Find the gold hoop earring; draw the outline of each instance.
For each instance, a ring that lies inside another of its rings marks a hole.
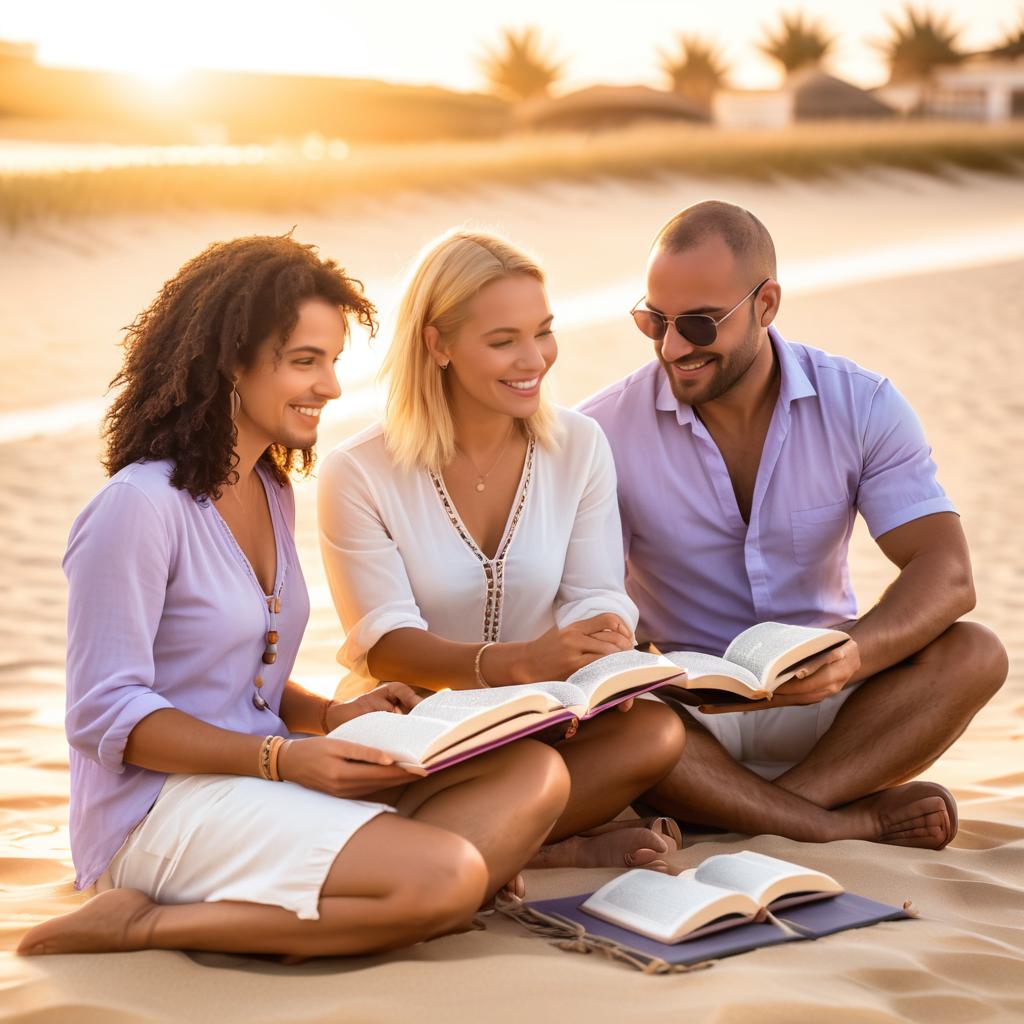
[[[233,421],[237,418],[238,413],[241,407],[241,400],[237,391],[237,387],[233,385],[230,397],[230,414]]]

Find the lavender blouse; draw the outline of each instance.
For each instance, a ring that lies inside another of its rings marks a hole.
[[[267,494],[278,554],[274,593],[280,596],[278,659],[274,665],[261,664],[270,617],[262,587],[228,527],[211,502],[197,500],[171,485],[169,461],[130,464],[111,479],[74,521],[63,566],[69,582],[66,731],[71,749],[70,839],[78,889],[88,887],[99,877],[134,826],[149,812],[167,776],[125,763],[122,758],[130,731],[142,718],[162,708],[174,708],[221,728],[254,735],[290,735],[277,713],[309,614],[309,602],[294,543],[294,499],[290,486],[279,486],[267,469],[256,467]],[[251,701],[257,673],[263,677],[262,693],[270,709],[258,710]]]

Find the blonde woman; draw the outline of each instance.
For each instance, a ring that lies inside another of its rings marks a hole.
[[[542,272],[535,262],[500,237],[456,230],[427,247],[410,278],[382,373],[390,388],[385,421],[347,440],[325,460],[319,480],[319,514],[322,548],[333,598],[346,635],[338,661],[367,680],[397,679],[422,688],[468,688],[560,679],[602,655],[631,648],[638,611],[624,591],[622,549],[613,464],[606,440],[594,421],[546,401],[543,382],[558,354]],[[684,738],[677,716],[657,702],[640,701],[625,714],[605,714],[585,724],[558,747],[571,775],[571,799],[533,865],[665,866],[662,857],[680,842],[676,824],[665,819],[620,827],[605,824],[663,777],[679,758]]]

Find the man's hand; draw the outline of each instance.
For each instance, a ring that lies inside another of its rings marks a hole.
[[[841,646],[810,659],[800,667],[795,677],[776,689],[771,700],[752,701],[723,705],[702,705],[699,710],[704,713],[713,714],[755,711],[788,706],[815,704],[841,691],[854,678],[860,667],[860,656],[856,641],[851,638]]]
[[[328,733],[347,721],[373,711],[381,711],[397,713],[406,713],[418,704],[421,700],[409,686],[399,682],[388,682],[380,685],[371,691],[345,702],[332,702],[326,714]]]

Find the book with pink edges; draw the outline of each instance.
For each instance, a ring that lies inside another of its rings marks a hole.
[[[328,735],[391,754],[398,764],[431,773],[503,745],[550,728],[593,717],[629,699],[681,679],[686,673],[661,655],[630,650],[608,655],[573,673],[567,680],[466,690],[444,690],[431,695],[405,715],[373,711],[344,723]]]

